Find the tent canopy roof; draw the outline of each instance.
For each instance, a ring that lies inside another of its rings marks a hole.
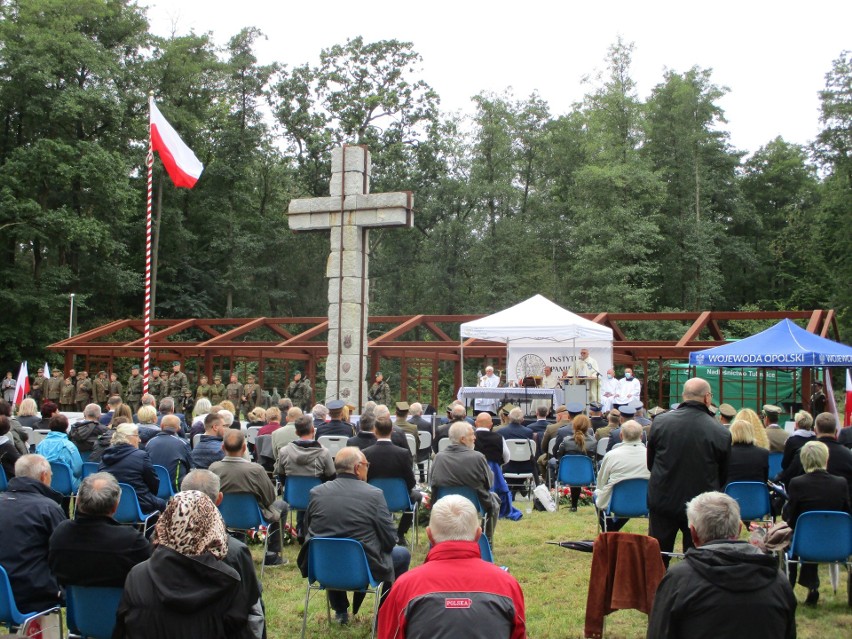
[[[818,336],[803,329],[788,319],[784,319],[772,327],[742,340],[714,348],[690,353],[690,365],[732,367],[767,367],[786,368],[809,367],[845,367],[852,366],[852,347]]]
[[[541,295],[535,296],[514,306],[486,317],[462,324],[460,328],[462,338],[471,337],[491,341],[505,343],[523,340],[535,340],[559,342],[576,340],[587,341],[602,341],[613,342],[613,329],[583,318],[559,306]]]

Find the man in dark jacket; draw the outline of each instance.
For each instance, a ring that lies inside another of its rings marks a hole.
[[[15,464],[15,477],[9,480],[7,492],[0,493],[0,538],[4,539],[0,547],[0,563],[8,574],[18,609],[27,612],[44,610],[60,604],[61,598],[59,583],[51,571],[48,561],[48,548],[51,535],[66,518],[61,506],[62,496],[50,488],[52,474],[49,462],[40,455],[29,454],[21,457]]]
[[[358,447],[359,449],[363,450],[374,445],[377,440],[375,432],[375,427],[376,419],[373,413],[362,416],[359,422],[359,430],[357,434],[347,440],[346,445]]]
[[[347,447],[340,450],[335,459],[336,479],[313,488],[305,518],[306,538],[319,537],[346,537],[358,540],[363,546],[372,575],[377,580],[391,585],[395,578],[407,571],[411,555],[404,547],[396,546],[397,536],[382,491],[366,483],[369,465],[362,451],[354,447]],[[345,592],[328,590],[328,598],[333,609],[338,623],[347,625],[349,603]],[[353,601],[353,611],[357,610],[365,594],[356,592]]]
[[[216,413],[211,413],[206,416],[204,421],[205,429],[205,433],[200,437],[199,441],[192,450],[191,454],[192,468],[207,469],[213,463],[221,460],[226,456],[222,448],[223,436],[228,429],[222,416]]]
[[[788,579],[778,570],[777,561],[746,542],[738,540],[741,527],[739,506],[735,500],[723,493],[709,492],[697,496],[686,505],[689,530],[694,546],[688,550],[683,561],[670,568],[658,588],[649,618],[647,639],[671,639],[685,637],[692,639],[714,639],[718,637],[748,637],[752,639],[793,639],[796,635],[795,611],[796,600]]]
[[[81,453],[91,453],[99,436],[103,434],[107,431],[107,426],[100,423],[101,409],[98,404],[93,403],[87,405],[84,409],[83,413],[84,421],[73,424],[68,435],[69,440],[75,444]]]
[[[176,415],[170,414],[163,417],[161,424],[161,431],[148,442],[145,449],[149,454],[152,464],[162,466],[168,470],[172,486],[177,490],[181,480],[188,474],[192,465],[189,444],[178,435],[181,428],[180,420]]]
[[[722,489],[726,483],[731,446],[730,432],[716,420],[708,408],[711,404],[712,394],[709,384],[701,378],[691,378],[684,383],[683,400],[678,409],[656,417],[647,446],[647,464],[651,474],[648,491],[649,521],[649,535],[657,539],[663,552],[672,552],[678,530],[682,531],[684,552],[693,545],[684,509],[687,501],[704,492]],[[668,566],[668,556],[664,556],[664,561]]]
[[[827,469],[828,473],[846,480],[850,495],[852,495],[852,452],[837,440],[836,432],[837,424],[836,417],[831,413],[821,413],[815,418],[814,425],[816,436],[812,441],[819,441],[826,445],[829,451]],[[787,485],[796,477],[803,475],[804,471],[800,456],[801,447],[795,453],[789,466],[779,474],[778,480]]]
[[[323,424],[316,428],[315,435],[317,439],[323,436],[342,436],[351,437],[355,434],[352,425],[341,420],[345,404],[344,400],[331,400],[327,405],[331,419]]]
[[[95,473],[83,479],[79,488],[74,519],[62,522],[52,534],[49,544],[49,562],[51,570],[62,586],[123,587],[127,575],[132,567],[150,557],[152,547],[144,535],[133,527],[119,524],[112,518],[119,505],[121,490],[115,478],[108,473]]]
[[[369,463],[367,480],[386,478],[398,478],[404,481],[412,503],[422,501],[422,496],[420,492],[414,489],[416,483],[410,456],[405,450],[393,444],[391,437],[393,426],[388,418],[377,421],[375,426],[377,438],[376,445],[364,449],[364,455]],[[405,535],[410,529],[413,522],[413,514],[403,514],[397,527],[398,545],[406,545]]]

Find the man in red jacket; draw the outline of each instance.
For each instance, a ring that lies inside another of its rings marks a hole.
[[[380,610],[378,629],[378,639],[453,638],[463,636],[476,639],[522,639],[526,638],[524,600],[522,590],[516,579],[493,564],[482,560],[477,542],[482,532],[477,511],[469,500],[459,495],[448,495],[433,504],[427,535],[433,545],[423,565],[409,571],[398,578]]]

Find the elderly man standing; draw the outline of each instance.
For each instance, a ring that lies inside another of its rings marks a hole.
[[[335,461],[337,479],[312,488],[310,495],[310,501],[305,516],[306,538],[321,537],[343,537],[357,539],[364,548],[372,575],[375,579],[390,584],[408,569],[411,554],[404,547],[396,545],[397,537],[382,491],[366,483],[369,463],[361,450],[355,447],[345,447],[338,452]],[[328,591],[328,599],[335,612],[336,621],[342,625],[347,624],[349,603],[346,593],[341,591]],[[365,594],[356,592],[353,597],[353,613],[357,611]]]
[[[273,524],[279,523],[286,514],[288,507],[284,501],[277,498],[275,487],[262,466],[245,459],[246,447],[245,436],[240,430],[228,429],[224,437],[223,446],[225,453],[224,459],[211,464],[208,469],[219,477],[221,484],[220,488],[223,493],[249,493],[255,496],[264,518]],[[268,551],[264,559],[264,566],[281,566],[288,562],[280,556],[281,546],[281,537],[280,526],[272,525],[269,534]]]
[[[0,493],[0,538],[4,539],[0,547],[0,563],[8,574],[18,609],[24,611],[43,610],[59,604],[61,598],[59,585],[49,566],[48,559],[49,540],[52,534],[66,517],[60,505],[61,496],[50,488],[52,474],[49,462],[40,455],[29,454],[19,458],[15,465],[15,477],[9,480],[7,491]]]
[[[123,587],[127,575],[132,567],[150,557],[152,548],[145,536],[134,527],[119,524],[113,517],[118,508],[121,492],[118,482],[110,473],[93,473],[82,480],[78,493],[74,519],[61,522],[50,537],[49,550],[50,569],[63,586],[71,585],[97,587]]]
[[[437,454],[433,463],[431,482],[433,490],[442,487],[467,487],[476,491],[480,503],[488,517],[486,535],[492,541],[495,527],[500,508],[500,500],[491,490],[493,475],[483,454],[474,450],[476,436],[473,427],[465,422],[455,422],[449,430],[450,445],[442,452]]]
[[[490,639],[522,639],[526,637],[524,593],[516,579],[493,564],[482,561],[477,541],[482,533],[477,512],[469,500],[457,495],[449,495],[438,500],[433,506],[427,534],[432,544],[425,563],[399,578],[380,611],[378,626],[378,639],[410,637],[451,638],[460,637],[478,637]]]
[[[474,402],[474,410],[489,412],[496,415],[499,403],[497,398],[486,397],[488,398],[477,398]],[[500,377],[494,374],[494,370],[492,366],[487,366],[485,375],[479,379],[478,387],[485,388],[495,388],[499,387],[500,381]]]
[[[598,510],[602,529],[604,528],[603,521],[603,512],[609,505],[613,488],[620,482],[636,478],[647,479],[651,476],[647,466],[647,455],[646,448],[642,441],[643,428],[637,421],[631,420],[621,424],[622,443],[604,456],[597,477],[597,486],[594,492],[595,503]],[[606,529],[611,532],[619,531],[629,520],[629,518],[616,518],[607,524]]]
[[[687,504],[686,513],[693,545],[683,560],[669,570],[659,585],[649,617],[647,639],[671,639],[685,637],[692,639],[714,639],[718,637],[747,637],[755,639],[793,639],[796,635],[795,611],[796,601],[789,580],[779,571],[775,558],[738,539],[741,528],[739,505],[730,496],[717,492],[706,492],[695,497]]]
[[[730,432],[717,421],[709,408],[712,401],[712,393],[708,382],[700,378],[691,378],[685,382],[682,396],[683,400],[678,409],[658,416],[652,429],[647,448],[647,466],[651,473],[648,492],[649,520],[649,535],[657,539],[663,552],[672,552],[678,530],[682,531],[684,552],[693,546],[685,511],[686,502],[703,492],[719,490],[726,484],[731,446]],[[668,566],[668,557],[664,555],[664,561]]]

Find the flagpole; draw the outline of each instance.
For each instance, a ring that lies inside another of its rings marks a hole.
[[[150,364],[150,333],[151,311],[151,282],[152,260],[152,190],[153,168],[153,145],[151,131],[151,106],[153,99],[152,91],[149,95],[149,147],[146,159],[147,169],[147,197],[146,220],[146,253],[145,276],[144,325],[143,387],[143,394],[148,393],[148,387]]]

